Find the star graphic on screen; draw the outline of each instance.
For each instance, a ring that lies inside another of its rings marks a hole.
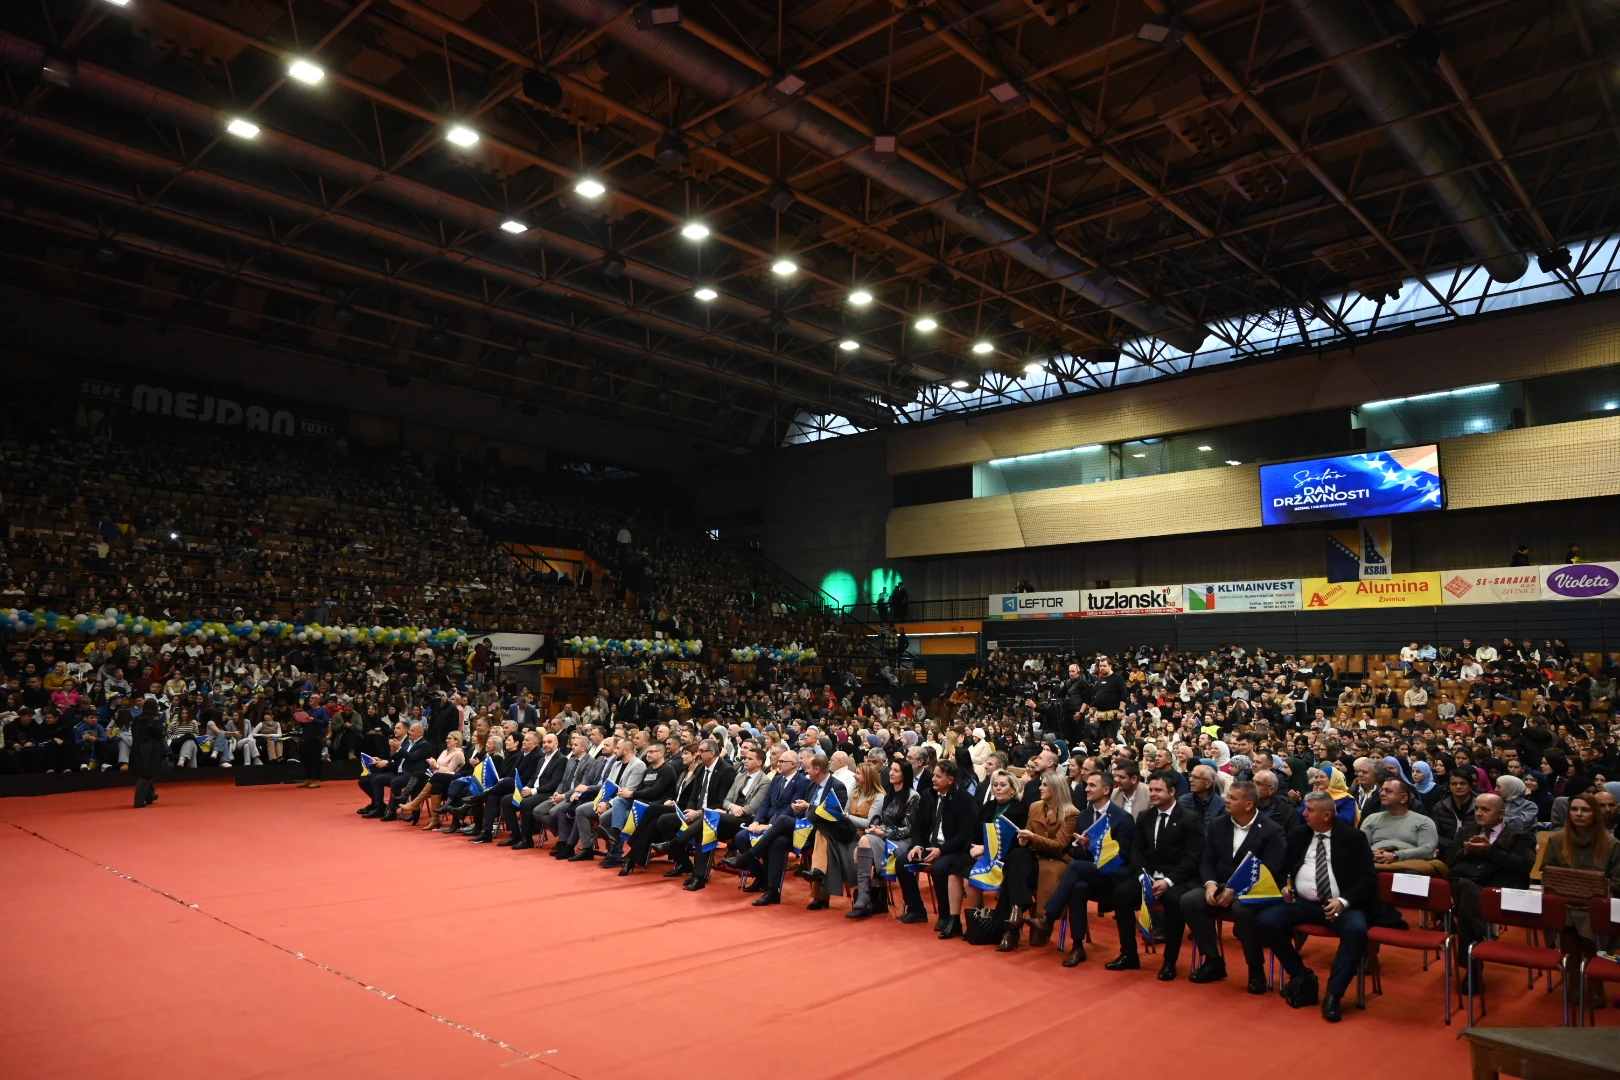
[[[1437,504],[1440,496],[1440,490],[1438,484],[1431,483],[1426,486],[1423,496],[1419,500],[1425,502],[1433,502]]]
[[[1384,470],[1383,476],[1385,484],[1392,484],[1397,482],[1402,474],[1399,469]]]
[[[1417,485],[1417,481],[1416,477],[1409,473],[1403,475],[1399,486],[1403,489],[1409,490]]]

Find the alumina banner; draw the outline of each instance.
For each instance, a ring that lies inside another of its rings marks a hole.
[[[1319,610],[1434,606],[1442,603],[1441,575],[1438,571],[1395,575],[1383,580],[1368,580],[1334,583],[1325,578],[1312,578],[1303,580],[1304,610]]]

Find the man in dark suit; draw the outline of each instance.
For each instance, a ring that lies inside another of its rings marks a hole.
[[[1222,915],[1232,918],[1235,934],[1241,943],[1248,970],[1248,992],[1258,995],[1267,993],[1264,948],[1256,926],[1257,908],[1239,902],[1227,883],[1244,858],[1252,852],[1280,884],[1285,847],[1283,829],[1256,808],[1256,790],[1252,782],[1238,780],[1231,783],[1224,800],[1225,813],[1205,821],[1205,839],[1199,874],[1204,887],[1188,889],[1181,897],[1182,915],[1202,955],[1202,961],[1189,977],[1193,983],[1208,983],[1227,977],[1225,962],[1217,950],[1216,917]]]
[[[720,797],[718,807],[722,811],[716,832],[719,843],[730,842],[735,851],[735,839],[757,818],[774,777],[765,769],[762,752],[758,747],[750,745],[742,749],[742,769],[735,773],[729,785]],[[694,860],[692,873],[682,887],[688,891],[697,891],[705,887],[709,877],[712,853],[699,850]]]
[[[1084,945],[1088,924],[1088,904],[1092,898],[1111,897],[1129,876],[1129,865],[1135,823],[1128,813],[1111,801],[1112,779],[1110,772],[1100,770],[1089,775],[1084,780],[1085,805],[1080,810],[1075,841],[1070,850],[1071,860],[1061,880],[1032,925],[1043,933],[1067,912],[1069,921],[1070,946],[1063,959],[1064,967],[1074,967],[1086,959]],[[1106,856],[1094,850],[1087,832],[1103,817],[1108,821],[1107,829],[1118,851]],[[1109,870],[1098,867],[1098,858],[1105,856]]]
[[[694,840],[701,841],[703,810],[721,810],[736,774],[735,768],[720,756],[718,743],[712,739],[704,739],[696,746],[697,770],[676,801],[675,812],[661,816],[658,823],[658,842],[653,844],[651,851],[671,855],[674,865],[664,876],[692,878],[695,871],[690,855],[690,846]]]
[[[549,830],[558,832],[570,797],[588,774],[593,762],[588,753],[590,739],[577,727],[568,738],[570,752],[555,765],[556,777],[550,791],[544,791],[547,784],[543,771],[534,808],[525,814],[520,810],[519,820],[524,840],[533,843],[534,833]]]
[[[492,843],[494,822],[502,812],[503,805],[510,805],[513,792],[520,788],[533,788],[541,761],[540,736],[533,728],[524,733],[520,754],[516,757],[513,771],[486,792],[481,829],[470,840],[474,843]]]
[[[1369,927],[1382,913],[1376,866],[1366,835],[1337,817],[1333,798],[1324,791],[1307,793],[1304,802],[1306,826],[1289,837],[1280,882],[1291,876],[1293,887],[1283,890],[1284,902],[1268,905],[1258,917],[1262,940],[1270,947],[1289,978],[1282,995],[1294,1009],[1318,1003],[1318,977],[1304,963],[1295,944],[1294,934],[1301,925],[1327,926],[1340,940],[1327,985],[1320,999],[1323,1018],[1336,1023],[1341,1017],[1341,999],[1357,970],[1366,947]]]
[[[626,800],[627,809],[635,803],[644,803],[648,808],[644,824],[652,817],[653,809],[673,797],[678,780],[674,766],[665,760],[666,751],[663,743],[649,743],[645,753],[645,770],[629,792],[621,792],[619,797]],[[609,843],[609,855],[598,864],[601,868],[619,868],[621,877],[631,874],[633,859],[628,855],[621,855],[622,825],[604,829],[599,824],[598,831]],[[638,826],[633,836],[639,836],[642,827]]]
[[[754,822],[745,828],[754,840],[746,850],[740,850],[723,861],[736,870],[754,872],[754,880],[743,891],[761,894],[753,906],[781,903],[781,884],[797,815],[792,807],[803,803],[810,786],[809,777],[798,768],[799,758],[795,751],[784,748],[777,755],[777,770]]]
[[[406,738],[389,760],[390,773],[383,783],[373,785],[374,808],[381,809],[381,794],[386,787],[390,794],[387,809],[379,815],[381,820],[389,821],[396,820],[398,805],[414,792],[418,786],[426,782],[428,760],[432,753],[432,746],[426,738],[422,723],[410,725]]]
[[[1108,970],[1139,969],[1136,915],[1142,901],[1142,877],[1145,873],[1152,880],[1153,902],[1163,908],[1164,952],[1158,979],[1167,982],[1175,977],[1179,952],[1185,933],[1180,901],[1183,894],[1196,886],[1204,845],[1204,820],[1178,804],[1175,778],[1168,772],[1154,772],[1147,784],[1150,806],[1136,818],[1127,874],[1115,889],[1113,899],[1121,946],[1120,956],[1105,965]]]
[[[537,807],[548,802],[562,777],[566,756],[559,752],[559,740],[555,734],[547,732],[541,738],[541,758],[533,783],[522,787],[519,804],[514,805],[510,797],[502,801],[500,812],[507,824],[509,836],[498,845],[516,849],[533,848],[534,814]]]
[[[811,758],[807,770],[811,784],[802,812],[796,805],[795,810],[810,821],[816,835],[825,838],[824,842],[847,844],[855,838],[855,826],[846,816],[850,796],[843,782],[830,774],[827,756],[817,753]],[[818,869],[811,868],[804,874],[812,883],[812,900],[808,906],[808,910],[822,910],[830,905],[821,885],[826,873]],[[829,808],[828,813],[834,820],[829,820],[818,812],[830,799],[835,800],[836,813]],[[810,860],[805,854],[800,861],[807,865]]]
[[[1482,911],[1482,889],[1489,887],[1522,889],[1528,887],[1530,872],[1535,861],[1537,846],[1533,834],[1505,825],[1505,803],[1499,795],[1486,793],[1474,797],[1474,822],[1461,826],[1451,842],[1442,849],[1442,860],[1448,866],[1458,933],[1455,964],[1460,970],[1466,968],[1469,945],[1488,938],[1488,927]],[[1476,981],[1475,991],[1480,992],[1478,968],[1469,975]]]
[[[915,821],[912,846],[905,857],[909,864],[928,863],[940,917],[935,925],[942,939],[960,936],[963,928],[958,914],[951,913],[949,878],[953,873],[966,870],[972,860],[968,850],[981,831],[973,798],[959,786],[960,772],[954,760],[943,760],[934,765],[932,779],[933,800],[926,816],[921,805]],[[902,866],[898,875],[908,912],[923,910],[915,873]]]

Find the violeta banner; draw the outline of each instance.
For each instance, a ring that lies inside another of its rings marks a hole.
[[[1221,582],[1187,584],[1182,587],[1184,610],[1189,613],[1227,612],[1291,611],[1300,609],[1302,604],[1301,579],[1283,579],[1267,581]]]
[[[1620,564],[1608,563],[1578,563],[1565,565],[1540,567],[1542,582],[1542,600],[1575,600],[1609,598],[1620,596]]]
[[[1441,574],[1437,572],[1396,574],[1386,579],[1343,582],[1330,582],[1325,578],[1303,579],[1304,610],[1324,610],[1361,608],[1434,606],[1441,603]]]
[[[1078,617],[1081,612],[1079,591],[1064,592],[1037,593],[992,594],[988,598],[987,619],[1020,619]]]
[[[1442,572],[1442,602],[1447,605],[1537,601],[1542,599],[1542,573],[1539,567],[1522,566],[1518,567],[1471,569]]]

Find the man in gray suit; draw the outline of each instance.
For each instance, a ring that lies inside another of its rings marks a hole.
[[[646,773],[646,763],[636,755],[636,748],[631,738],[616,739],[614,756],[602,778],[603,783],[612,782],[619,791],[612,800],[603,803],[601,818],[616,829],[622,828],[630,807],[629,793],[633,793]],[[568,858],[572,861],[585,861],[595,858],[594,834],[598,818],[595,802],[596,790],[579,798],[575,812],[575,834],[578,850]]]
[[[742,750],[742,766],[720,804],[721,815],[717,833],[718,840],[723,843],[731,841],[741,830],[754,821],[770,787],[771,774],[764,770],[762,753],[751,745]],[[695,857],[693,871],[682,887],[689,891],[698,891],[705,887],[709,878],[712,853],[700,850]]]
[[[585,734],[576,728],[569,739],[570,753],[563,761],[561,774],[550,792],[536,792],[539,801],[533,806],[532,814],[521,814],[519,819],[524,841],[532,841],[535,835],[543,835],[546,831],[559,832],[558,808],[566,805],[569,797],[581,782],[591,761],[587,754],[589,742]]]
[[[609,768],[616,763],[615,739],[608,735],[598,746],[589,751],[579,777],[571,789],[558,789],[565,798],[551,809],[552,819],[559,840],[551,853],[554,858],[565,859],[575,854],[577,843],[576,815],[582,804],[587,804],[594,799]],[[590,837],[588,830],[584,835]]]

